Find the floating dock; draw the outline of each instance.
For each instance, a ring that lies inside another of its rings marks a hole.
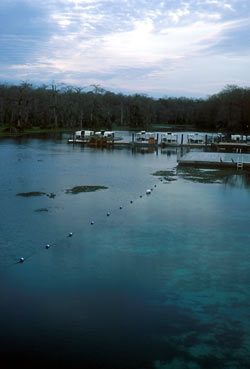
[[[250,169],[250,154],[225,153],[203,152],[189,152],[178,160],[178,166],[189,166],[203,168],[224,168],[245,169]]]
[[[68,139],[67,143],[72,144],[80,144],[89,146],[100,147],[112,146],[113,147],[141,147],[156,148],[163,147],[161,148],[174,147],[191,147],[195,148],[196,147],[200,148],[204,147],[208,147],[212,146],[210,144],[202,143],[161,143],[156,141],[152,142],[144,141],[124,141],[120,139],[116,140],[117,139],[111,140],[113,139],[106,139],[100,138],[102,139],[94,139],[90,140],[86,139]]]
[[[211,148],[213,151],[222,152],[227,152],[246,153],[250,153],[250,143],[249,141],[247,142],[225,142],[213,143],[211,144]]]
[[[250,141],[240,142],[242,141],[226,142],[217,142],[218,136],[213,137],[206,134],[203,135],[199,134],[183,134],[179,135],[167,134],[159,135],[159,133],[155,133],[153,137],[146,139],[143,137],[137,137],[138,135],[133,133],[129,141],[125,140],[121,137],[96,135],[88,136],[83,138],[76,136],[72,139],[68,139],[68,143],[73,144],[80,144],[95,147],[129,147],[133,148],[137,147],[150,148],[186,147],[193,148],[211,148],[212,151],[224,153],[224,152],[241,153],[250,153]],[[149,134],[153,136],[153,133]],[[174,136],[174,139],[171,137]]]

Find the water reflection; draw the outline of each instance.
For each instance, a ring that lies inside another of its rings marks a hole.
[[[250,189],[250,172],[246,171],[238,171],[230,169],[203,169],[191,167],[177,167],[177,175],[185,180],[202,183],[221,183],[233,187]]]
[[[170,156],[173,155],[177,155],[178,151],[179,151],[178,148],[162,148],[161,150],[161,154],[164,155]]]
[[[65,136],[61,139],[23,138],[16,142],[11,138],[1,145],[0,180],[1,219],[0,260],[1,269],[0,302],[0,345],[5,357],[15,354],[39,359],[64,358],[80,359],[79,366],[88,368],[151,369],[167,368],[210,369],[247,368],[250,364],[249,341],[250,284],[249,225],[249,194],[250,176],[246,171],[208,170],[193,168],[176,168],[178,150],[172,147],[157,151],[122,149],[99,149],[67,144]],[[64,190],[81,185],[105,185],[108,190],[72,195]],[[48,196],[22,197],[15,195],[30,191],[53,192],[57,196],[52,199]],[[6,265],[25,256],[25,262],[5,270]],[[240,189],[236,191],[221,191],[225,186]],[[150,196],[144,195],[147,188],[154,188]],[[52,244],[49,251],[43,246],[48,243]],[[73,231],[73,237],[68,237],[68,231]],[[107,217],[107,209],[112,214]]]

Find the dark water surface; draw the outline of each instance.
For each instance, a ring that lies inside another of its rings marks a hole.
[[[99,369],[153,369],[197,369],[202,368],[227,369],[250,368],[250,180],[246,173],[176,169],[177,149],[166,149],[158,152],[134,151],[127,149],[104,150],[68,145],[65,136],[56,138],[23,138],[19,140],[5,139],[0,141],[0,220],[0,350],[3,367],[9,368],[14,358],[26,365],[31,364],[34,368],[52,363],[54,367],[75,367]],[[86,185],[109,187],[95,192],[85,192],[74,195],[65,193],[67,189]],[[41,196],[21,197],[17,193],[44,192]],[[168,171],[166,178],[157,176],[151,174],[157,171]],[[146,189],[154,189],[149,197],[145,195]],[[17,263],[20,257],[25,257],[25,263]],[[69,232],[73,232],[73,237],[67,237]],[[45,250],[47,242],[52,246]]]

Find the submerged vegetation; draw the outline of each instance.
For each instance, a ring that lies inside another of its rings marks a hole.
[[[168,176],[175,176],[176,174],[175,170],[167,170],[165,171],[157,171],[153,173],[152,174],[152,175],[157,176],[167,177]]]
[[[182,178],[189,181],[203,183],[226,183],[236,174],[235,170],[229,169],[202,169],[193,167],[190,167],[186,168],[178,169],[178,175]]]
[[[94,85],[87,88],[67,86],[63,84],[44,85],[36,87],[29,83],[22,83],[18,85],[0,84],[0,135],[12,135],[47,132],[72,131],[76,128],[99,129],[149,129],[163,127],[172,127],[176,130],[178,129],[215,130],[248,134],[250,126],[250,87],[243,88],[232,85],[227,86],[220,92],[203,99],[180,97],[166,97],[157,99],[141,94],[128,95],[116,94]]]
[[[38,196],[46,195],[47,194],[43,192],[39,192],[37,191],[35,192],[30,192],[22,193],[18,193],[17,196],[27,197]]]
[[[44,195],[50,198],[53,198],[57,195],[53,193],[48,194],[44,192],[37,191],[33,191],[31,192],[19,193],[15,195],[18,196],[27,197],[40,196]]]
[[[48,212],[48,209],[46,208],[42,208],[34,210],[36,212]]]
[[[67,194],[76,194],[84,192],[93,192],[98,190],[107,189],[109,188],[105,186],[88,185],[84,185],[86,186],[76,186],[70,189],[68,189],[64,192]],[[45,196],[49,197],[50,198],[55,198],[57,194],[53,193],[48,193],[37,191],[33,191],[31,192],[17,193],[16,196],[26,197]],[[45,208],[41,208],[43,209],[38,209],[35,211],[49,211]]]
[[[213,184],[219,183],[228,185],[234,187],[239,187],[250,188],[250,175],[249,171],[243,171],[245,170],[238,171],[231,169],[224,168],[220,169],[205,169],[194,167],[177,167],[177,170],[156,171],[151,175],[162,177],[166,183],[167,182],[176,181],[179,177],[187,181],[208,184]]]
[[[176,175],[176,171],[174,170],[168,170],[164,171],[157,171],[151,174],[155,176],[163,177],[164,181],[167,182],[175,181],[177,180]]]
[[[84,192],[92,192],[103,189],[108,189],[108,187],[104,186],[92,186],[87,185],[83,186],[76,186],[70,189],[68,189],[64,192],[67,194],[76,194]]]

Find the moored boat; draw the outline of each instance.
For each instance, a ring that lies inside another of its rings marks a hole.
[[[93,143],[101,141],[110,142],[120,140],[122,140],[122,137],[119,137],[115,135],[115,131],[107,131],[103,130],[99,131],[85,130],[79,130],[81,131],[76,131],[73,138],[72,139],[68,139],[68,143],[82,143],[80,144],[89,143]]]

